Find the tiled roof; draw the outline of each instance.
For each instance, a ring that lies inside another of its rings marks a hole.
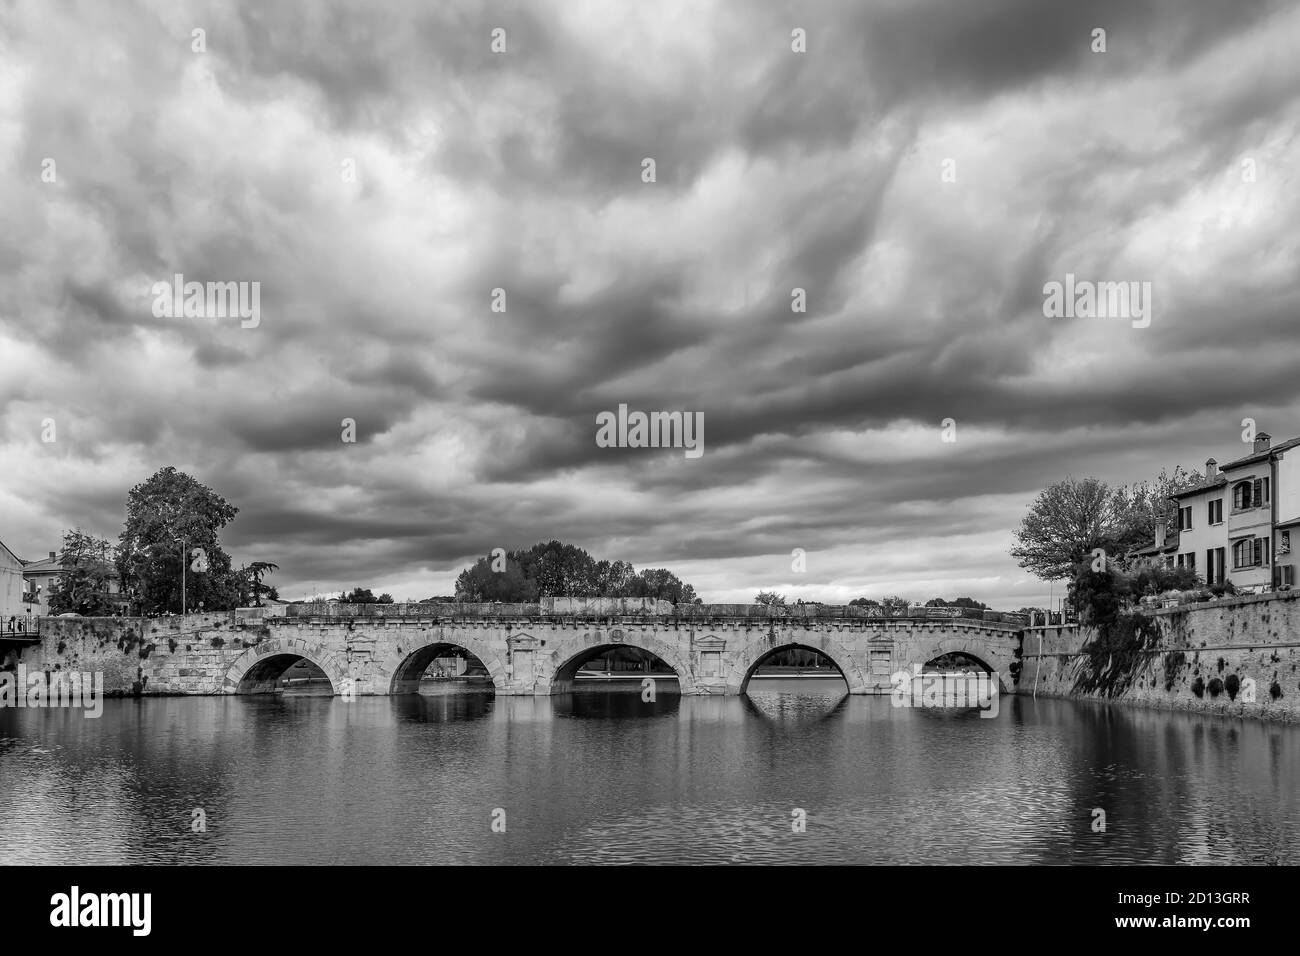
[[[24,574],[31,573],[39,573],[62,572],[63,567],[58,558],[51,559],[47,558],[38,561],[34,561],[26,563],[23,568]]]
[[[1170,499],[1175,500],[1200,493],[1214,490],[1226,486],[1227,482],[1226,478],[1220,474],[1210,479],[1201,482],[1169,496]]]
[[[1280,443],[1271,445],[1269,449],[1258,452],[1254,452],[1221,466],[1221,470],[1226,471],[1265,460],[1273,453],[1287,450],[1294,447],[1300,446],[1300,436]]]
[[[60,559],[57,557],[52,559],[48,558],[28,563],[22,568],[24,575],[30,574],[53,573],[62,573],[65,569]],[[116,576],[116,570],[112,562],[104,562],[103,567]]]
[[[1220,466],[1216,476],[1169,496],[1170,500],[1175,500],[1224,487],[1228,484],[1228,478],[1224,476],[1223,472],[1268,460],[1271,455],[1300,446],[1300,436],[1286,441],[1271,445],[1269,449],[1252,453]]]
[[[1130,550],[1127,555],[1136,557],[1151,556],[1164,553],[1173,553],[1178,550],[1180,538],[1180,531],[1176,530],[1166,533],[1165,545],[1157,547],[1154,542],[1143,547]]]

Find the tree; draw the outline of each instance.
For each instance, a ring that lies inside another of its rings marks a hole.
[[[261,594],[275,589],[262,585],[262,579],[278,569],[278,565],[270,562],[256,561],[240,569],[250,584],[253,600],[256,606],[262,606]]]
[[[1167,528],[1176,526],[1177,504],[1168,497],[1202,482],[1202,474],[1176,465],[1172,473],[1163,468],[1157,479],[1112,489],[1100,479],[1068,477],[1044,490],[1032,504],[1015,535],[1016,543],[1010,552],[1021,565],[1046,581],[1071,577],[1076,566],[1096,548],[1104,549],[1110,559],[1121,560],[1128,551],[1154,541],[1156,521],[1165,520]]]
[[[59,561],[62,570],[60,576],[50,588],[48,600],[51,615],[73,612],[88,616],[107,616],[116,609],[111,586],[116,576],[111,561],[112,547],[109,541],[84,532],[79,529],[65,531]]]
[[[538,600],[537,583],[526,577],[520,562],[507,559],[504,570],[498,572],[493,570],[491,557],[478,559],[475,564],[461,572],[456,581],[456,600],[467,602],[531,603]]]
[[[598,596],[651,598],[679,603],[701,603],[693,588],[666,569],[648,569],[638,573],[629,562],[596,560],[583,549],[554,540],[536,544],[529,548],[480,558],[457,577],[456,600],[475,602],[495,601],[531,603],[543,597],[567,596],[592,597]]]
[[[185,569],[184,582],[188,606],[203,604],[208,611],[234,608],[240,599],[240,578],[219,541],[219,533],[235,516],[239,510],[210,488],[170,465],[130,490],[127,500],[125,526],[119,541],[117,563],[120,579],[145,613],[182,609],[182,561]]]
[[[988,609],[988,605],[968,597],[960,597],[952,601],[948,601],[942,598],[934,598],[926,602],[925,607],[953,607],[980,610]]]
[[[675,604],[694,604],[701,603],[692,586],[684,583],[671,571],[661,568],[643,570],[629,579],[621,590],[613,592],[609,596],[638,597],[669,601]]]
[[[340,593],[340,602],[348,604],[390,604],[394,603],[392,596],[386,593],[375,596],[369,588],[355,587],[353,591]]]
[[[911,605],[907,598],[897,595],[890,595],[882,599],[881,606],[888,612],[892,612],[906,611]]]
[[[595,563],[594,569],[594,582],[597,594],[602,596],[627,595],[636,575],[633,567],[629,562],[601,560]]]
[[[786,600],[784,596],[774,591],[760,591],[754,598],[755,603],[770,606],[786,606]]]
[[[1044,580],[1058,580],[1070,576],[1078,564],[1097,547],[1105,548],[1116,554],[1129,526],[1131,513],[1122,496],[1118,497],[1105,483],[1095,478],[1078,479],[1069,477],[1043,490],[1031,505],[1015,535],[1016,543],[1010,552],[1020,565]]]
[[[855,598],[849,602],[849,606],[877,607],[881,606],[879,601],[868,598]]]
[[[1116,490],[1114,503],[1122,530],[1114,543],[1114,554],[1121,555],[1133,548],[1148,545],[1154,541],[1156,522],[1163,521],[1167,529],[1177,527],[1178,502],[1170,500],[1171,496],[1201,483],[1204,479],[1200,471],[1187,471],[1179,464],[1171,473],[1165,468],[1155,479],[1138,483],[1130,487],[1121,487]]]

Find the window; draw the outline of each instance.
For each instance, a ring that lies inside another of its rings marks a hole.
[[[1225,548],[1207,549],[1206,553],[1205,576],[1205,584],[1211,585],[1225,581],[1225,569],[1224,565],[1225,553]]]
[[[1177,567],[1185,567],[1194,571],[1196,566],[1195,553],[1187,553],[1177,555]]]
[[[1275,585],[1286,586],[1294,586],[1294,566],[1287,565],[1275,567],[1274,578]]]
[[[1248,509],[1253,507],[1253,483],[1248,480],[1239,483],[1233,487],[1233,509],[1238,511]]]
[[[1188,506],[1179,508],[1179,531],[1190,530],[1192,527],[1192,507]]]
[[[1269,538],[1255,538],[1253,539],[1245,539],[1234,544],[1233,551],[1234,568],[1239,569],[1263,566],[1270,564],[1270,555]]]
[[[1214,525],[1222,523],[1223,519],[1222,514],[1222,509],[1223,499],[1216,499],[1208,502],[1208,515],[1207,520],[1210,525]]]

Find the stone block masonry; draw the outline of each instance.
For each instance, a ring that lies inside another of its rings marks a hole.
[[[1137,654],[1124,691],[1112,700],[1146,706],[1290,721],[1300,720],[1300,593],[1281,592],[1241,597],[1152,611],[1159,633],[1154,646]],[[1087,644],[1097,636],[1093,630],[1072,625],[1065,627],[1035,627],[1025,630],[1020,693],[1083,699],[1102,699],[1098,693],[1077,689]]]
[[[298,607],[288,614],[224,613],[174,618],[42,618],[39,644],[7,652],[4,666],[25,663],[29,670],[103,672],[106,692],[114,695],[223,694],[272,692],[284,670],[300,659],[309,660],[326,673],[336,694],[379,695],[413,692],[430,662],[460,647],[483,663],[498,695],[546,695],[570,691],[580,665],[611,647],[636,647],[655,655],[675,673],[682,694],[743,694],[753,671],[775,652],[787,648],[811,648],[827,656],[839,670],[852,694],[888,694],[894,671],[916,669],[950,652],[970,654],[999,676],[1002,693],[1014,692],[1020,626],[1003,620],[879,618],[857,613],[857,608],[767,609],[760,606],[696,605],[676,609],[660,602],[610,603],[558,599],[545,605],[420,605]]]

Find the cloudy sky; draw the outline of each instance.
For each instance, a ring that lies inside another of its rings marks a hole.
[[[283,597],[364,584],[409,599],[450,592],[456,573],[477,555],[558,536],[602,556],[673,569],[710,601],[747,601],[761,587],[808,599],[971,594],[1004,608],[1046,602],[1050,591],[1007,556],[1012,528],[1040,488],[1070,472],[1124,482],[1239,454],[1242,417],[1281,439],[1300,434],[1300,192],[1297,188],[1300,6],[1247,0],[1061,3],[1036,0],[740,3],[674,2],[50,3],[5,0],[0,18],[0,539],[29,560],[58,547],[62,529],[78,525],[116,539],[128,488],[170,463],[211,485],[242,510],[223,538],[235,561],[275,560]],[[1084,280],[1152,282],[1151,326],[1111,318],[1044,318],[1044,285],[1072,273]],[[703,413],[705,452],[597,447],[596,414],[618,407]],[[179,272],[191,281],[260,281],[261,321],[154,316],[151,286]],[[807,312],[791,311],[793,288],[806,289]],[[342,419],[356,420],[357,442],[342,441]],[[807,551],[806,572],[791,571],[793,549]]]

